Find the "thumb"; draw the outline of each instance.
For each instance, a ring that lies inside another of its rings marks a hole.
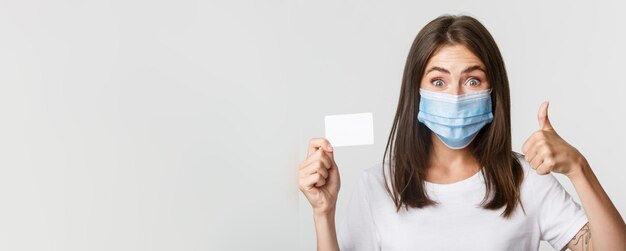
[[[331,191],[338,191],[340,188],[340,174],[338,168],[338,167],[334,161],[333,159],[333,165],[334,165],[329,171],[329,175],[327,181],[327,185],[326,185],[329,189]]]
[[[553,130],[553,128],[548,117],[548,113],[549,101],[544,101],[541,105],[539,109],[537,117],[538,119],[539,125],[541,130]]]

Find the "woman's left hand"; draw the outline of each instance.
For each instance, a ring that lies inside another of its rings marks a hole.
[[[553,172],[561,173],[571,178],[573,175],[578,174],[585,159],[583,155],[575,148],[569,144],[558,135],[550,123],[547,112],[549,103],[546,100],[540,107],[538,114],[538,118],[540,129],[532,134],[525,142],[522,147],[522,152],[524,153],[526,161],[528,161],[533,169],[535,169],[538,174],[543,175]]]

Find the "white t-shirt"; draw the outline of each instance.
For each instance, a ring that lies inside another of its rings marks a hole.
[[[381,163],[366,169],[362,172],[355,189],[349,200],[345,216],[338,225],[337,231],[339,246],[342,251],[355,250],[361,251],[374,250],[478,250],[482,251],[523,250],[538,250],[540,240],[544,240],[557,250],[563,248],[588,221],[583,209],[564,189],[552,173],[545,175],[538,175],[521,154],[515,153],[523,167],[525,176],[521,186],[521,200],[527,215],[526,216],[519,205],[510,219],[504,219],[500,215],[505,209],[493,210],[481,209],[480,204],[485,194],[484,179],[480,171],[468,179],[450,184],[425,183],[429,196],[440,204],[434,207],[402,209],[397,213],[392,200],[385,190]],[[389,173],[387,168],[386,174],[389,181]]]

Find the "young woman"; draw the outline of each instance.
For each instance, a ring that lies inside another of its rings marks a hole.
[[[407,59],[398,106],[383,161],[365,170],[360,177],[339,230],[335,230],[335,208],[341,180],[330,143],[324,138],[310,139],[307,158],[300,163],[300,189],[313,207],[318,250],[538,250],[540,240],[547,240],[555,249],[588,250],[626,250],[626,225],[595,176],[584,156],[556,133],[548,118],[548,102],[543,102],[538,113],[539,129],[528,138],[522,147],[523,154],[512,152],[509,90],[507,74],[499,49],[489,32],[476,19],[466,16],[441,16],[427,24],[415,38]],[[573,184],[582,202],[582,207],[571,198],[550,172],[565,174]]]

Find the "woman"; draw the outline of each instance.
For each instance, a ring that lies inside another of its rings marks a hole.
[[[547,240],[555,249],[588,250],[626,250],[626,225],[599,183],[586,160],[579,151],[563,140],[555,131],[548,118],[548,102],[540,106],[538,117],[540,129],[531,135],[522,146],[523,155],[512,151],[508,78],[500,52],[490,33],[476,19],[466,16],[441,16],[427,24],[416,37],[407,59],[396,115],[382,162],[364,171],[349,202],[345,219],[336,232],[334,216],[340,180],[330,143],[324,138],[312,138],[306,159],[300,163],[300,189],[313,207],[318,250],[538,250],[540,240]],[[582,202],[582,209],[560,185],[551,172],[565,174],[573,184]],[[391,160],[384,161],[388,153]]]

